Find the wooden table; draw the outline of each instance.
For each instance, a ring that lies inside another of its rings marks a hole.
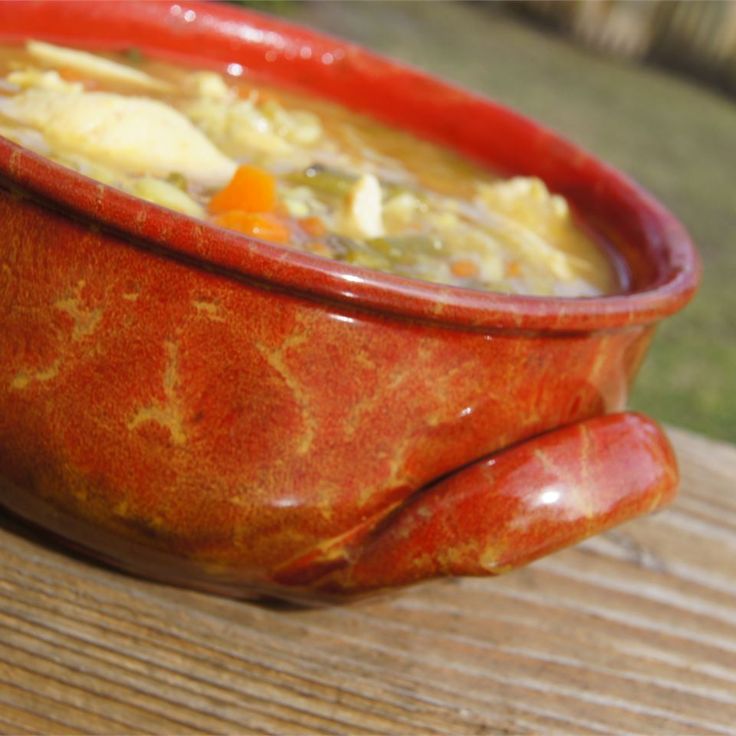
[[[417,587],[389,600],[323,610],[276,610],[146,583],[66,555],[5,518],[0,527],[0,733],[186,734],[193,733],[359,734],[581,732],[735,734],[736,725],[736,448],[680,430],[670,430],[684,473],[678,502],[661,514],[635,522],[503,578],[454,580]]]

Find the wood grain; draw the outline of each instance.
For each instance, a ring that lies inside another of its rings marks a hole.
[[[562,733],[733,734],[736,721],[736,448],[680,430],[670,430],[682,465],[683,485],[678,501],[662,514],[632,523],[501,579],[468,579],[429,584],[389,599],[323,610],[278,609],[226,600],[143,582],[69,556],[7,518],[0,528],[0,734],[248,733],[287,734]]]

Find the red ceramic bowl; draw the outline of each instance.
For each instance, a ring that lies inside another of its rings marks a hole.
[[[6,41],[31,37],[100,50],[136,46],[146,53],[222,68],[231,63],[347,105],[451,147],[502,172],[536,175],[569,200],[616,248],[631,278],[627,292],[593,300],[524,298],[443,287],[356,268],[245,238],[154,206],[52,164],[0,138],[0,500],[6,508],[110,564],[157,579],[235,596],[267,594],[302,599],[348,596],[443,575],[497,574],[649,510],[671,499],[678,478],[673,454],[658,426],[640,415],[620,413],[657,321],[685,305],[696,287],[699,269],[691,242],[673,217],[628,179],[538,125],[490,101],[349,44],[265,17],[214,4],[50,3],[0,3],[0,33]]]

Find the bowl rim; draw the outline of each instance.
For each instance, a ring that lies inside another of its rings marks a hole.
[[[592,182],[602,197],[614,197],[625,213],[634,215],[650,249],[649,259],[658,259],[659,275],[647,288],[598,297],[539,297],[501,294],[431,283],[358,267],[253,239],[158,206],[98,182],[48,160],[0,136],[0,183],[77,219],[81,219],[161,255],[237,279],[342,307],[467,329],[555,333],[606,330],[652,323],[682,308],[697,290],[701,271],[700,261],[687,231],[665,207],[625,175],[541,125],[500,104],[350,42],[244,9],[198,2],[141,3],[80,3],[45,0],[38,2],[0,3],[0,42],[18,41],[33,36],[68,45],[120,49],[123,39],[156,56],[224,66],[246,49],[264,59],[263,69],[295,69],[303,87],[309,89],[308,71],[320,80],[322,96],[334,76],[364,81],[409,89],[485,113],[556,161],[569,160],[586,184]],[[217,47],[219,59],[205,51]]]

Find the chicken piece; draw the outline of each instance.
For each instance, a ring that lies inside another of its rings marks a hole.
[[[236,164],[222,153],[183,115],[171,107],[157,100],[100,92],[71,92],[43,89],[31,89],[12,97],[0,98],[0,114],[20,124],[30,126],[42,132],[51,148],[62,154],[76,154],[98,163],[115,168],[128,174],[166,176],[173,172],[181,173],[188,179],[212,187],[221,186],[228,182],[236,170]]]
[[[341,233],[350,237],[365,238],[374,238],[383,236],[385,232],[382,214],[382,193],[380,184],[377,178],[371,174],[365,174],[358,179],[352,187],[346,199],[346,205],[341,216]]]
[[[171,90],[171,85],[142,71],[87,52],[71,49],[37,41],[29,41],[26,45],[26,50],[36,61],[47,67],[58,69],[64,68],[72,70],[86,77],[103,81],[134,86],[141,90],[164,92]]]

